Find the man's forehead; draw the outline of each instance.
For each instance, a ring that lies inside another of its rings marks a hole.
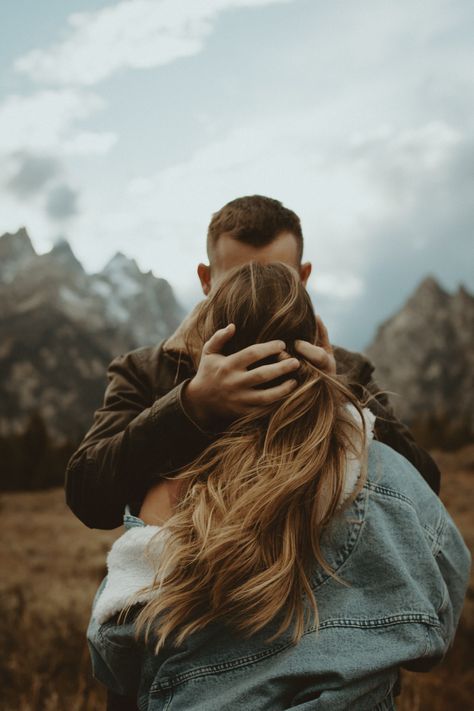
[[[219,237],[214,247],[213,262],[214,266],[220,271],[225,271],[234,267],[247,263],[252,260],[258,261],[262,263],[266,263],[274,261],[282,261],[292,266],[297,267],[297,261],[298,247],[296,237],[290,232],[282,232],[270,243],[262,247],[257,247],[245,243],[231,237],[229,233],[222,233]]]

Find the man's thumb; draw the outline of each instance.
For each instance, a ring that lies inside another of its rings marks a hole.
[[[235,323],[227,324],[227,327],[217,330],[208,341],[204,344],[203,351],[208,354],[213,353],[219,353],[226,342],[234,335],[235,331]]]

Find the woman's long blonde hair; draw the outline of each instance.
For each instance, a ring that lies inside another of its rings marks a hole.
[[[332,576],[339,579],[322,555],[320,544],[321,533],[336,511],[343,490],[347,451],[361,457],[365,442],[365,425],[360,403],[341,376],[329,375],[302,357],[294,348],[295,338],[319,344],[318,325],[309,296],[296,270],[279,261],[266,264],[252,262],[231,270],[211,291],[200,310],[196,329],[201,346],[218,330],[234,322],[236,331],[221,353],[227,356],[254,343],[283,339],[288,353],[301,361],[300,368],[264,386],[269,387],[286,378],[296,378],[299,384],[285,397],[273,403],[254,407],[250,413],[233,421],[191,464],[170,478],[181,479],[181,498],[169,520],[147,545],[147,554],[155,563],[154,583],[135,594],[119,616],[119,621],[136,602],[137,596],[151,590],[157,594],[141,608],[135,620],[137,637],[146,626],[146,642],[151,630],[156,637],[155,654],[174,636],[173,645],[180,646],[186,637],[214,620],[223,619],[247,638],[258,631],[280,613],[284,613],[282,623],[270,642],[294,624],[293,642],[297,644],[305,629],[304,593],[308,596],[316,625],[320,620],[309,577],[316,563]],[[365,466],[354,490],[346,501],[349,506],[365,483]],[[187,351],[197,371],[200,353],[189,343]],[[359,426],[344,405],[352,403],[361,417]],[[159,553],[164,529],[167,533],[163,554]],[[276,362],[276,355],[256,364]],[[153,558],[154,543],[161,542]]]

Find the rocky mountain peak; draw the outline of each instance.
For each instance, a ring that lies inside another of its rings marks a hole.
[[[408,304],[412,304],[419,305],[424,308],[438,304],[444,304],[449,301],[450,296],[432,275],[429,275],[425,278],[424,278],[414,292],[411,298],[409,299]]]
[[[365,351],[375,366],[374,376],[378,386],[393,392],[392,402],[399,417],[414,428],[425,441],[426,445],[443,446],[455,446],[474,437],[474,421],[472,407],[472,393],[474,389],[474,296],[462,285],[453,293],[446,292],[433,277],[426,277],[402,308],[380,326],[372,343]]]
[[[47,256],[48,256],[58,262],[65,267],[76,269],[83,271],[83,268],[81,264],[74,254],[70,245],[66,238],[60,236],[56,241]]]
[[[0,254],[2,259],[15,258],[22,254],[27,254],[32,255],[36,254],[27,231],[25,227],[21,227],[14,233],[5,232],[0,238]]]
[[[114,276],[121,277],[125,274],[132,277],[139,277],[143,275],[135,259],[127,257],[123,252],[117,251],[113,257],[108,261],[100,273],[109,278],[113,278]]]
[[[24,267],[29,262],[37,256],[29,236],[25,227],[21,227],[14,233],[4,233],[0,238],[0,282],[9,282],[13,280],[18,271]]]
[[[467,289],[464,284],[460,284],[460,285],[457,292],[456,291],[455,297],[458,301],[465,302],[470,302],[473,298],[469,291]]]
[[[68,241],[61,236],[49,252],[37,256],[24,229],[0,239],[0,286],[2,293],[2,317],[0,324],[0,430],[8,432],[23,428],[33,408],[37,409],[46,424],[49,433],[54,439],[71,438],[78,440],[90,426],[93,412],[103,401],[105,375],[108,363],[117,355],[142,346],[157,344],[175,330],[185,315],[168,282],[149,273],[141,272],[136,261],[120,252],[116,253],[101,272],[92,274],[86,272],[74,254]]]

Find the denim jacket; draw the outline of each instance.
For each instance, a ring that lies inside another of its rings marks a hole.
[[[413,466],[405,458],[381,442],[373,441],[369,448],[367,481],[355,500],[336,515],[323,532],[321,543],[324,556],[345,584],[341,584],[316,565],[311,573],[311,583],[317,602],[320,620],[319,629],[308,623],[298,645],[291,643],[291,628],[271,643],[266,642],[282,621],[280,615],[251,638],[243,639],[225,621],[215,622],[188,637],[180,648],[165,645],[156,656],[150,646],[133,638],[133,616],[123,624],[117,624],[117,614],[100,624],[93,614],[108,577],[104,578],[94,599],[87,635],[94,676],[116,693],[136,697],[139,711],[276,711],[295,708],[299,711],[340,710],[374,711],[396,709],[394,698],[400,668],[427,672],[442,659],[453,641],[469,579],[471,557],[461,534],[444,506]],[[124,517],[124,527],[145,526],[144,522],[127,511]]]

